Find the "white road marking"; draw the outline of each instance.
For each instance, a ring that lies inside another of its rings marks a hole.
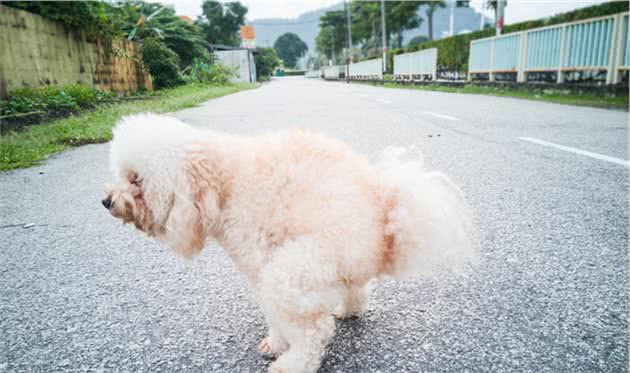
[[[390,100],[382,99],[376,99],[376,101],[387,104],[391,104],[391,101]]]
[[[590,157],[596,159],[613,163],[621,165],[630,168],[630,161],[625,160],[608,156],[579,149],[571,147],[561,145],[537,139],[528,137],[519,137],[519,139],[541,145],[555,148],[561,150],[573,153]]]
[[[458,121],[459,119],[457,118],[441,114],[426,111],[422,112],[425,114],[432,115],[436,117],[453,121]]]

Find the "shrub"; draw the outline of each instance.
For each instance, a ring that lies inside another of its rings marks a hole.
[[[305,71],[303,70],[285,70],[284,73],[285,76],[303,76],[305,75]]]
[[[210,64],[201,60],[196,60],[192,66],[189,73],[184,77],[187,83],[202,83],[223,84],[227,84],[231,79],[237,75],[237,67],[228,67],[218,63]]]
[[[269,79],[273,73],[276,67],[280,66],[280,61],[274,48],[269,47],[267,48],[260,48],[257,50],[261,53],[255,56],[255,61],[257,77],[257,81],[264,81]]]
[[[51,86],[31,88],[24,88],[16,90],[11,93],[6,101],[0,102],[0,115],[5,116],[36,112],[53,113],[65,113],[83,108],[93,107],[100,103],[109,101],[117,95],[114,93],[104,92],[85,86],[76,84],[68,86]]]
[[[142,55],[143,61],[152,76],[154,85],[156,89],[163,88],[174,87],[183,83],[184,81],[179,71],[179,58],[176,53],[167,47],[159,40],[155,38],[149,38],[144,41],[142,45]]]

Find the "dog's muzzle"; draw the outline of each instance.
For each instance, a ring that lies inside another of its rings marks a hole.
[[[112,202],[111,198],[106,198],[101,201],[104,207],[109,210],[112,206]]]

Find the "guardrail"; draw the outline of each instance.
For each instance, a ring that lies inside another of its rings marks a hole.
[[[362,80],[371,79],[381,79],[383,75],[382,68],[383,70],[382,59],[383,58],[380,58],[349,64],[348,73],[350,79]]]
[[[433,80],[437,79],[437,47],[429,49],[415,52],[396,55],[394,57],[394,78],[404,80],[408,79]]]
[[[320,78],[321,76],[321,70],[310,70],[305,72],[305,78]]]
[[[488,74],[489,81],[494,81],[496,73],[516,73],[517,82],[525,82],[529,73],[556,72],[557,83],[562,83],[566,73],[577,71],[606,71],[606,84],[621,82],[621,71],[630,69],[630,42],[628,36],[628,22],[629,12],[534,29],[488,38],[473,40],[470,44],[469,67],[468,79],[471,80],[474,74]]]
[[[334,80],[338,80],[341,72],[342,66],[338,65],[333,65],[335,66],[330,66],[324,67],[323,72],[324,70],[324,77],[325,79]]]

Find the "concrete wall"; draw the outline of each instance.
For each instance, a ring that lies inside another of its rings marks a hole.
[[[124,40],[117,40],[110,43],[88,41],[83,32],[28,12],[0,5],[0,97],[5,97],[10,92],[18,88],[49,85],[63,85],[79,83],[103,90],[122,92],[133,92],[140,88],[152,89],[151,79],[148,73],[142,69],[139,46],[135,43]]]
[[[242,49],[237,49],[235,50],[217,51],[213,52],[218,62],[229,67],[237,67],[237,77],[230,79],[234,82],[241,82],[252,83],[256,82],[256,77],[255,60],[253,54],[250,50]]]

